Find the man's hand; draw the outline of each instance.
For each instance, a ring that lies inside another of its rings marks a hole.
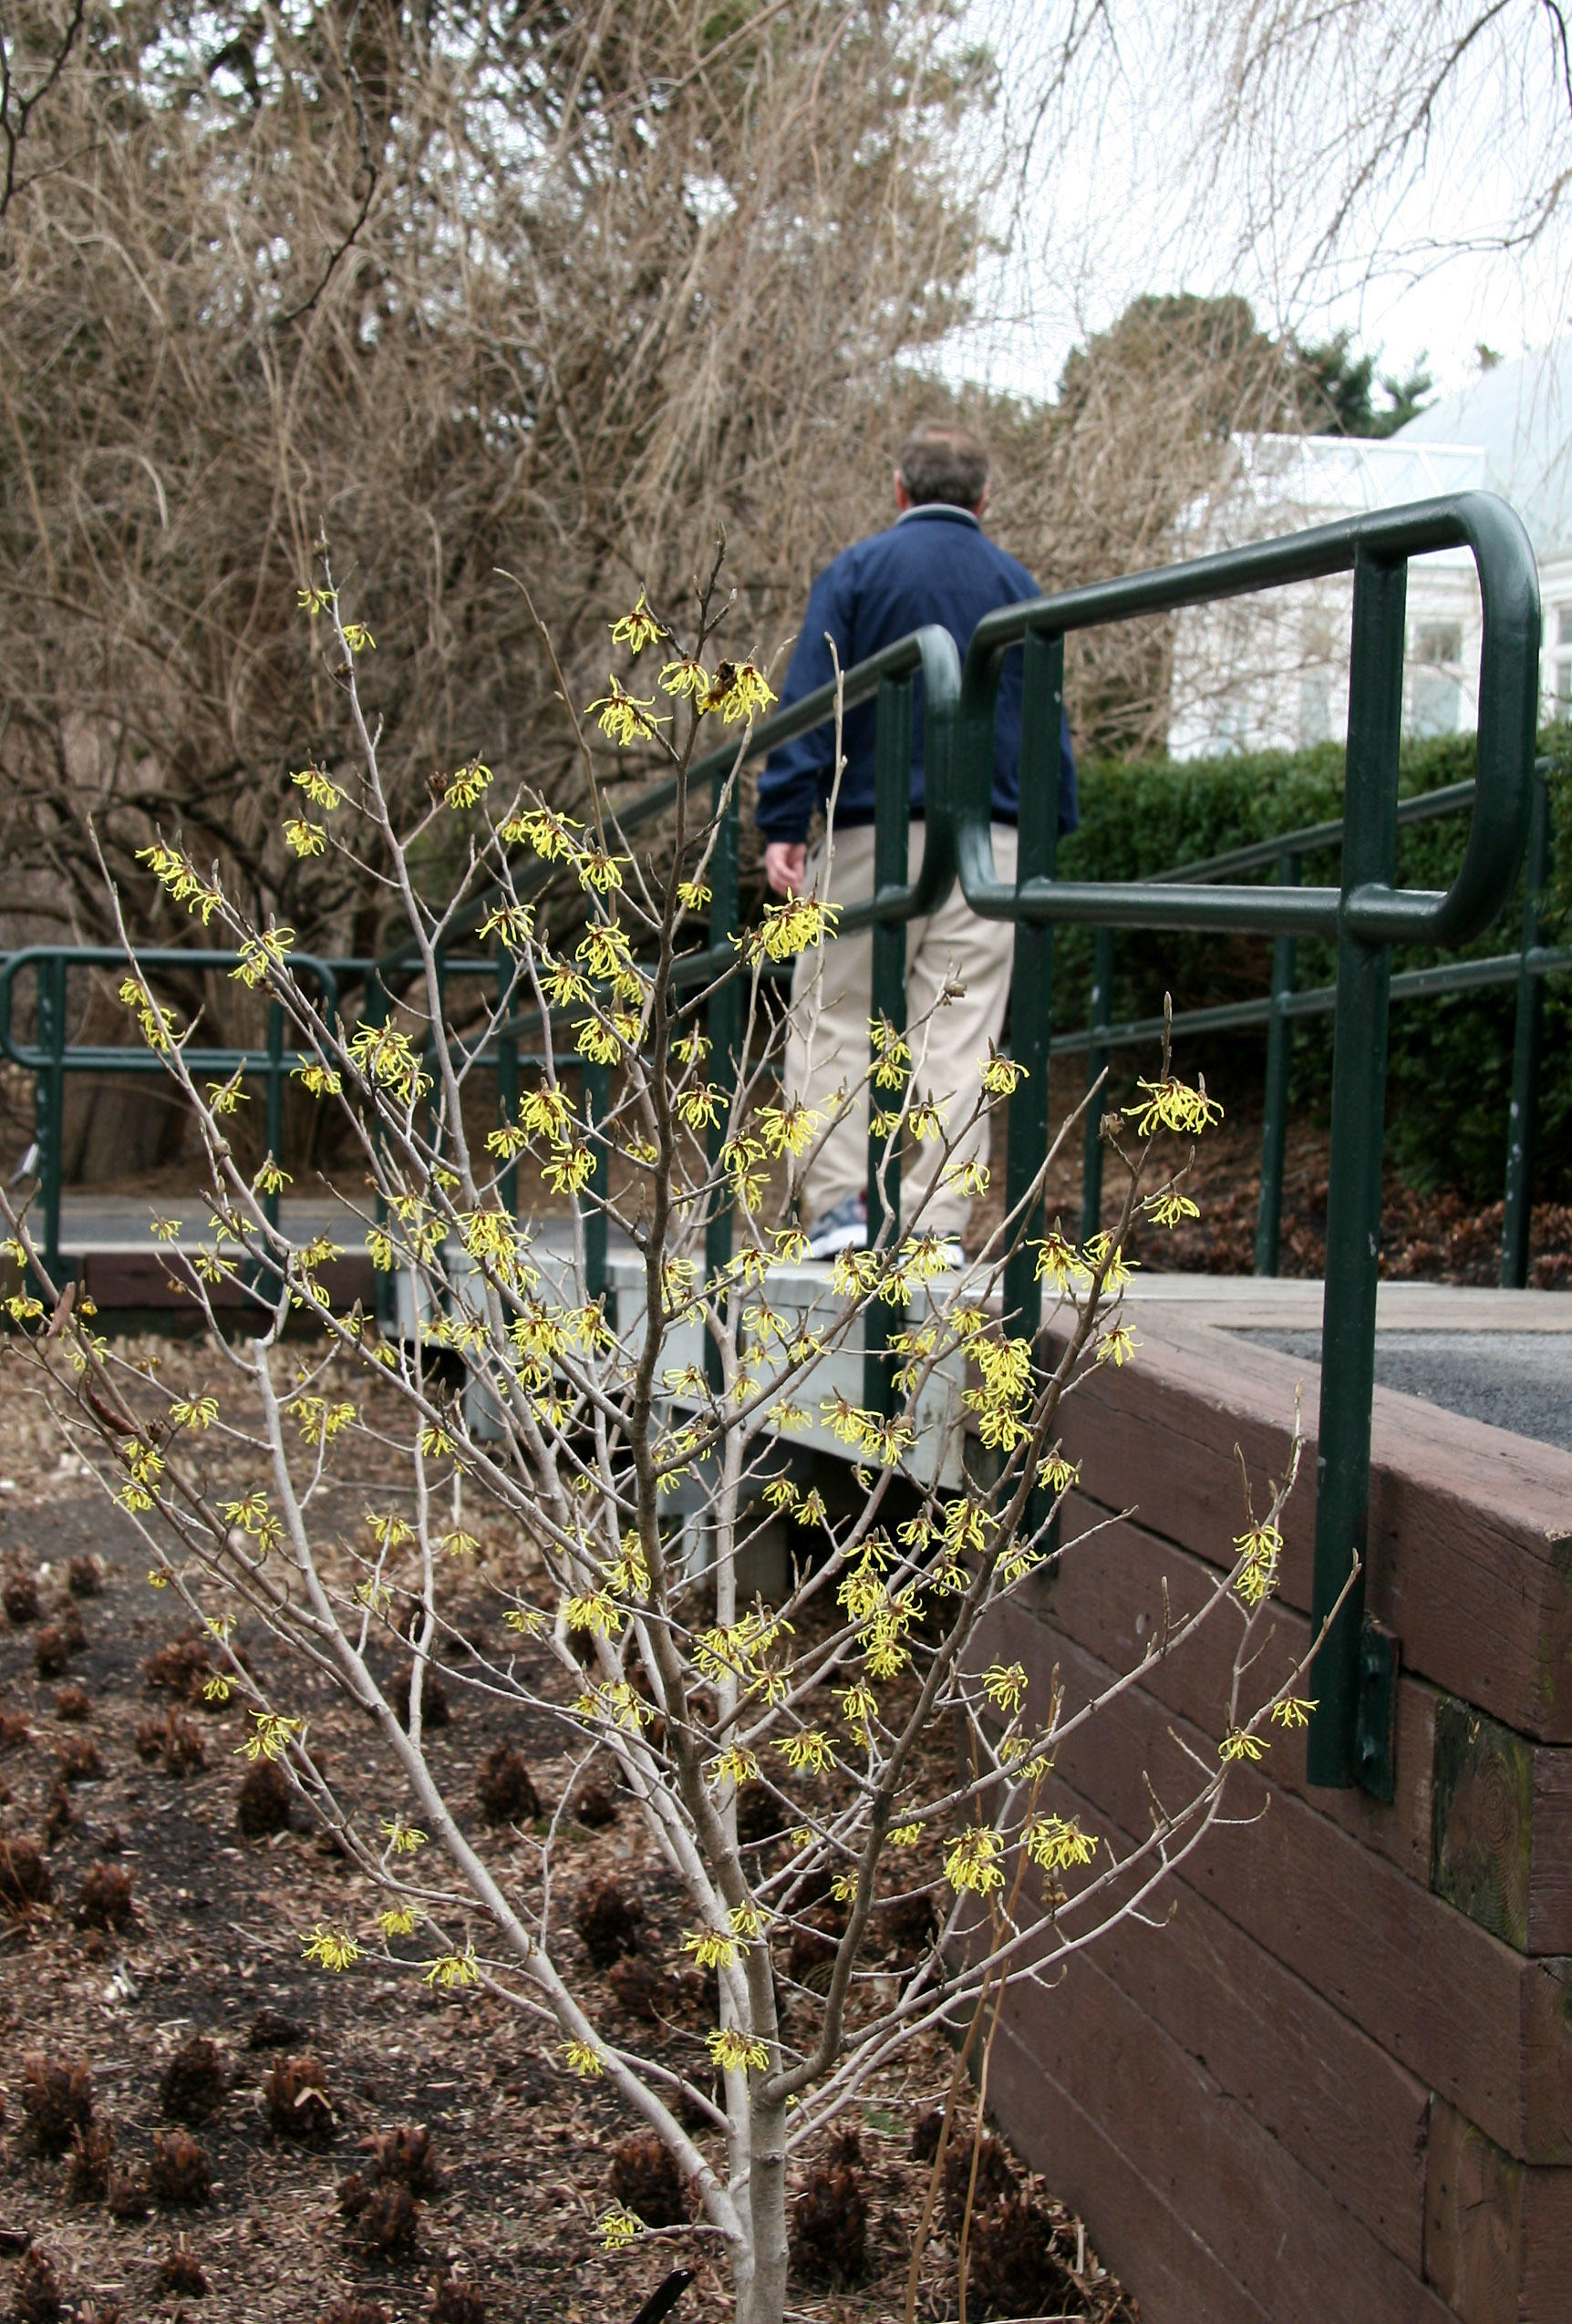
[[[784,896],[794,896],[802,891],[805,877],[806,842],[771,842],[766,845],[764,862],[768,883],[774,892]]]

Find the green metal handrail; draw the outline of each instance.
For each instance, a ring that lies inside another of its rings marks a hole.
[[[905,1030],[905,922],[941,904],[957,878],[974,912],[1015,922],[1013,1051],[1029,1071],[1011,1102],[1006,1201],[1023,1209],[1047,1154],[1053,926],[1063,920],[1100,930],[1092,1028],[1094,1055],[1116,1038],[1109,1016],[1112,931],[1117,927],[1241,930],[1277,937],[1272,1028],[1320,999],[1291,994],[1293,942],[1306,934],[1336,938],[1335,1034],[1312,1619],[1322,1639],[1308,1765],[1312,1782],[1390,1792],[1390,1763],[1359,1718],[1387,1030],[1394,942],[1454,946],[1482,933],[1509,898],[1530,832],[1540,621],[1536,571],[1527,537],[1509,507],[1488,494],[1468,492],[1002,609],[978,625],[962,669],[952,640],[937,627],[918,632],[695,764],[686,780],[726,809],[711,862],[711,942],[698,965],[711,972],[732,956],[725,940],[738,922],[738,774],[742,764],[869,697],[876,700],[875,892],[838,924],[874,928],[872,1012]],[[1072,632],[1350,571],[1355,577],[1341,883],[1336,889],[1298,885],[1296,857],[1326,842],[1322,826],[1153,883],[1064,882],[1054,879],[1064,640]],[[1397,801],[1408,558],[1463,544],[1478,567],[1484,619],[1475,784],[1463,864],[1446,893],[1395,889],[1396,829],[1418,806]],[[995,706],[1003,656],[1019,646],[1024,656],[1018,878],[1012,887],[995,879],[990,834]],[[18,955],[0,980],[0,1048],[49,1078],[56,1125],[60,1076],[78,1063],[64,1044],[64,966],[48,969],[47,1038],[19,1053],[9,1038],[10,980]],[[907,875],[913,683],[920,676],[926,691],[926,838],[918,879]],[[1005,1314],[1010,1329],[1036,1338],[1041,1296],[1024,1234],[1005,1272]],[[707,1003],[713,1057],[740,1069],[741,991],[726,978]],[[893,1163],[870,1139],[869,1225],[876,1237],[899,1208]],[[676,802],[675,775],[614,814],[624,835],[657,819]],[[288,1062],[275,1038],[265,1054],[212,1052],[218,1069],[266,1070],[274,1088]],[[1514,972],[1536,991],[1550,962],[1528,917]],[[388,1007],[388,978],[411,965],[403,950],[366,970],[367,1006]],[[1224,884],[1208,874],[1255,867],[1282,858],[1284,876],[1274,885]],[[708,1219],[707,1255],[713,1267],[730,1255],[731,1219],[719,1207]],[[606,1102],[605,1069],[584,1069],[591,1135]],[[233,957],[188,951],[141,957],[190,969]],[[1477,982],[1493,964],[1466,963],[1418,975]],[[888,1389],[872,1323],[867,1360],[870,1393]],[[1530,1154],[1525,1119],[1514,1150],[1518,1183],[1526,1189]],[[605,1284],[605,1216],[597,1214],[590,1262]],[[1542,889],[1547,846],[1536,839],[1528,889]],[[547,867],[522,867],[521,888],[544,882]],[[113,1070],[127,1069],[134,1053],[112,1052]],[[1536,1040],[1518,1044],[1531,1072]]]
[[[1572,951],[1546,948],[1539,940],[1550,863],[1551,823],[1547,759],[1536,763],[1521,940],[1517,951],[1405,972],[1391,978],[1391,1001],[1433,997],[1515,983],[1517,992],[1499,1280],[1503,1288],[1524,1287],[1527,1279],[1544,978],[1572,969]],[[1275,943],[1270,992],[1259,998],[1179,1012],[1171,1020],[1176,1037],[1266,1027],[1268,1037],[1255,1271],[1262,1278],[1277,1275],[1292,1024],[1298,1019],[1335,1013],[1337,986],[1296,989],[1296,938],[1279,934]],[[1163,1035],[1165,1019],[1157,1016],[1110,1022],[1114,931],[1096,931],[1089,1025],[1078,1031],[1053,1035],[1050,1054],[1088,1053],[1087,1087],[1093,1087],[1107,1066],[1110,1050],[1143,1045]],[[1150,885],[1212,880],[1276,862],[1279,884],[1298,885],[1304,855],[1340,849],[1345,824],[1340,819],[1293,830],[1151,877]],[[1409,828],[1460,813],[1473,805],[1476,787],[1471,779],[1400,801],[1395,821]],[[1083,1243],[1097,1231],[1101,1219],[1104,1151],[1094,1121],[1089,1123],[1083,1172],[1081,1233]]]
[[[1361,518],[1001,610],[981,622],[968,646],[963,679],[953,821],[958,877],[972,910],[1016,922],[1016,990],[1028,1020],[1016,1043],[1046,1065],[1050,1007],[1046,955],[1031,932],[1063,922],[1143,928],[1227,929],[1286,937],[1334,936],[1338,948],[1312,1624],[1323,1636],[1317,1662],[1318,1705],[1308,1740],[1308,1780],[1338,1788],[1387,1781],[1386,1753],[1359,1724],[1388,1022],[1393,942],[1455,946],[1485,929],[1511,895],[1528,837],[1539,679],[1540,610],[1536,568],[1527,535],[1509,506],[1487,493],[1465,493]],[[1354,575],[1341,886],[1056,882],[1057,771],[1029,815],[1024,776],[1017,879],[1012,888],[995,878],[990,833],[994,712],[1004,654],[1024,647],[1027,716],[1057,728],[1068,633],[1347,572]],[[1475,790],[1463,863],[1445,894],[1394,888],[1408,559],[1457,545],[1470,549],[1479,575],[1483,616]],[[1039,1166],[1047,1117],[1039,1105],[1019,1162],[1012,1134],[1006,1197],[1024,1198]],[[1024,1248],[1006,1277],[1006,1308],[1035,1332],[1041,1295]]]

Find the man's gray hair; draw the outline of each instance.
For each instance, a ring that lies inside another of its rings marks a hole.
[[[988,483],[991,466],[988,450],[979,438],[958,423],[936,419],[920,423],[908,437],[898,457],[897,472],[914,505],[943,504],[975,509]]]

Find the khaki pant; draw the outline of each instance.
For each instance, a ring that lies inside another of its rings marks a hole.
[[[811,1222],[821,1218],[867,1183],[869,1023],[874,932],[864,928],[803,953],[797,960],[791,986],[791,1019],[784,1063],[786,1094],[829,1117],[845,1091],[855,1100],[809,1157],[802,1188]],[[1009,994],[1014,924],[977,918],[967,905],[957,882],[937,913],[906,923],[906,1020],[915,1090],[946,1106],[948,1134],[955,1135],[977,1100],[979,1068],[1002,1030]],[[828,882],[822,839],[808,853],[804,883],[823,900],[850,904],[872,894],[874,840],[872,826],[838,832]],[[907,1141],[902,1172],[902,1212],[910,1220],[932,1184],[942,1158],[934,1140]],[[941,1185],[921,1216],[922,1228],[950,1235],[963,1228],[971,1204],[954,1186]],[[1016,828],[995,822],[991,831],[997,876],[1013,883],[1017,859]],[[989,1156],[989,1121],[986,1114],[957,1141],[947,1167]],[[908,879],[916,878],[926,839],[921,821],[911,828]]]

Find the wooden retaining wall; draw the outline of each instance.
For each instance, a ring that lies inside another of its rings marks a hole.
[[[1127,1924],[1073,1965],[1057,1989],[1011,1997],[993,2050],[989,2098],[1013,2140],[1087,2220],[1098,2247],[1140,2299],[1146,2324],[1572,2324],[1572,1456],[1377,1389],[1369,1610],[1402,1641],[1394,1803],[1306,1786],[1303,1738],[1276,1730],[1267,1762],[1238,1783],[1234,1807],[1257,1821],[1212,1833],[1168,1889],[1166,1926]],[[1168,1596],[1177,1611],[1194,1605],[1243,1527],[1236,1443],[1257,1485],[1283,1468],[1298,1382],[1312,1429],[1319,1383],[1314,1368],[1206,1328],[1142,1318],[1136,1364],[1097,1371],[1066,1405],[1064,1446],[1082,1469],[1058,1579],[1002,1616],[986,1649],[1023,1662],[1044,1690],[1056,1664],[1071,1705],[1138,1658]],[[1211,1761],[1223,1731],[1231,1635],[1217,1622],[1061,1753],[1056,1802],[1117,1841],[1149,1830],[1145,1785],[1176,1801],[1185,1782],[1180,1740]],[[1284,1647],[1307,1639],[1315,1482],[1312,1446],[1288,1514],[1278,1629]],[[1075,1547],[1076,1536],[1133,1503],[1137,1515]]]

